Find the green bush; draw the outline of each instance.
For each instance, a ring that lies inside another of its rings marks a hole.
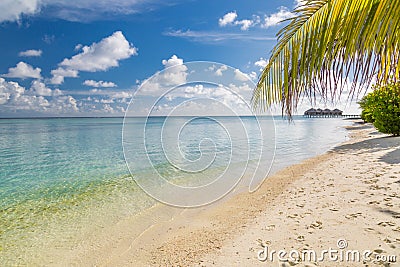
[[[365,96],[359,103],[362,110],[361,116],[364,121],[372,123],[380,132],[390,134],[396,135],[400,135],[400,83],[392,83],[385,86],[375,87],[374,91]]]

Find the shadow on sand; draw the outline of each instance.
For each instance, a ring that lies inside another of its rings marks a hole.
[[[394,150],[387,153],[379,158],[380,161],[390,164],[400,164],[400,137],[388,136],[379,136],[380,134],[373,130],[369,135],[378,135],[377,137],[370,139],[350,144],[346,144],[335,147],[332,151],[343,154],[348,153],[362,154],[366,152],[376,152],[381,150],[394,149]],[[367,129],[375,130],[369,125],[359,125],[350,127],[347,129],[350,131],[354,130]]]

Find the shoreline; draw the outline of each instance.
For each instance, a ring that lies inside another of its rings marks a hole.
[[[328,152],[279,171],[267,179],[255,193],[240,193],[221,203],[198,210],[184,209],[179,215],[167,222],[156,225],[132,242],[122,254],[112,249],[108,251],[108,261],[96,261],[101,266],[147,265],[158,266],[172,265],[185,266],[199,265],[204,266],[230,266],[267,265],[272,262],[262,262],[257,259],[257,251],[262,247],[259,243],[270,244],[277,250],[295,248],[299,249],[310,248],[335,247],[337,239],[345,237],[352,249],[372,249],[374,254],[384,253],[397,256],[400,262],[400,195],[397,194],[400,184],[395,178],[400,177],[400,169],[398,153],[399,139],[379,134],[370,126],[362,124],[348,127],[351,138]],[[378,161],[386,150],[391,150],[392,155],[385,159],[388,163]],[[378,166],[384,165],[381,172],[376,172],[372,165],[362,164],[368,160]],[[368,151],[368,142],[376,142],[385,144]],[[317,266],[331,266],[338,265],[327,262],[320,262]],[[350,160],[361,160],[360,166]],[[381,195],[375,190],[385,190]],[[374,221],[367,214],[374,214]],[[341,266],[353,266],[343,262]],[[387,178],[384,182],[379,177]],[[387,207],[386,213],[382,207]],[[293,266],[299,263],[291,262]],[[354,265],[359,267],[361,262]]]
[[[153,206],[154,200],[148,196],[134,184],[128,176],[109,180],[104,183],[90,182],[88,187],[83,187],[80,191],[72,190],[74,197],[56,199],[58,195],[54,193],[54,200],[49,203],[42,201],[38,204],[34,201],[27,202],[23,205],[18,205],[16,210],[3,210],[4,218],[9,220],[13,228],[7,228],[2,237],[7,243],[0,245],[0,260],[7,265],[17,264],[56,265],[61,262],[79,265],[106,265],[122,258],[133,258],[137,255],[141,255],[136,248],[143,248],[143,240],[151,236],[156,236],[158,246],[165,238],[164,232],[180,220],[187,223],[180,223],[181,229],[202,224],[189,219],[198,218],[222,205],[237,194],[243,192],[247,192],[251,171],[241,181],[232,192],[215,203],[199,208],[186,210],[179,208],[173,208],[157,203]],[[282,146],[278,154],[281,162],[275,161],[270,175],[293,164],[300,162],[304,159],[322,153],[347,137],[341,120],[328,121],[329,133],[322,142],[310,147],[305,146],[306,142],[298,143],[295,139],[291,139],[287,146]],[[302,141],[310,131],[313,142],[318,138],[321,125],[307,119],[299,121],[294,129],[294,125],[284,122],[279,125],[282,132],[287,132],[295,129]],[[287,140],[288,136],[284,135],[279,142]],[[290,154],[286,157],[281,157],[286,152]],[[148,247],[144,250],[151,250],[153,245]],[[10,219],[9,215],[13,215],[16,219]],[[67,190],[63,189],[67,195],[69,186]],[[158,230],[161,234],[157,235]],[[151,240],[147,243],[152,244]]]

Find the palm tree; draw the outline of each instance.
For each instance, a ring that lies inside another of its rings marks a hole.
[[[280,103],[282,107],[282,112],[290,117],[296,109],[300,99],[306,97],[315,102],[317,97],[333,101],[338,99],[343,91],[346,83],[352,84],[349,94],[352,97],[361,93],[368,87],[373,79],[378,84],[385,84],[392,80],[399,80],[400,64],[400,0],[305,0],[303,4],[295,9],[293,18],[288,19],[289,23],[277,33],[278,42],[273,49],[267,65],[263,71],[253,94],[253,105],[257,108],[265,109],[276,103]]]

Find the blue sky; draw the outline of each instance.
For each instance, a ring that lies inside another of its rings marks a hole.
[[[290,12],[296,5],[297,1],[261,1],[257,0],[241,1],[178,0],[172,1],[148,0],[97,1],[59,0],[3,0],[0,4],[0,117],[38,116],[120,116],[124,114],[132,95],[142,85],[145,80],[167,67],[192,61],[209,61],[222,63],[232,67],[229,71],[239,70],[255,82],[276,40],[275,35],[282,25],[277,22],[291,16]],[[239,79],[238,88],[246,84]],[[250,95],[251,90],[246,90],[245,94]]]

